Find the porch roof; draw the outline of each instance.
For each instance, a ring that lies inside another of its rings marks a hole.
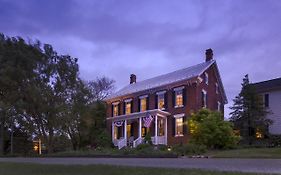
[[[148,113],[153,116],[153,115],[157,115],[157,116],[165,118],[166,117],[172,114],[169,114],[171,113],[158,109],[152,109],[154,110],[149,110],[142,112],[137,112],[125,115],[123,115],[112,117],[108,117],[107,120],[117,121],[127,119],[136,119],[141,117],[145,117],[147,114]]]

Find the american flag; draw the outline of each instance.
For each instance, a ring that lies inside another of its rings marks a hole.
[[[149,128],[153,119],[153,117],[148,113],[147,112],[146,117],[143,118],[144,126],[144,127]]]

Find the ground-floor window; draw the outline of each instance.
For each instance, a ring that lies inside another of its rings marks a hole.
[[[175,136],[183,136],[183,117],[178,117],[176,118],[175,119]]]

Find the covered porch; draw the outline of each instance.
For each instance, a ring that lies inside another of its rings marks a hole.
[[[112,133],[112,143],[120,149],[127,146],[133,147],[137,147],[139,144],[144,143],[144,139],[147,134],[151,134],[151,140],[154,145],[162,144],[167,145],[167,117],[171,113],[157,109],[152,110],[148,110],[148,111],[132,113],[127,115],[122,115],[114,117],[106,118],[111,121]]]

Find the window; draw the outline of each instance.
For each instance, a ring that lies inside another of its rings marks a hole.
[[[132,103],[131,105],[132,99],[128,99],[126,100],[125,101],[125,114],[129,114],[133,111],[131,111]]]
[[[158,99],[157,98],[158,105],[158,109],[165,109],[165,91],[163,91],[158,93],[157,92],[157,97]]]
[[[219,90],[218,83],[215,84],[216,94],[219,94]]]
[[[175,93],[175,108],[179,107],[183,107],[183,91],[184,87],[178,87],[180,88],[176,88],[174,89]]]
[[[183,136],[183,117],[176,117],[175,120],[176,120],[175,123],[176,124],[175,129],[175,133],[176,131],[175,136]]]
[[[207,83],[207,86],[209,81],[208,77],[208,73],[205,72],[204,75],[204,79],[206,85]]]
[[[207,107],[207,92],[204,90],[202,90],[201,95],[202,107],[205,108]]]
[[[141,96],[140,99],[140,105],[139,103],[140,107],[140,112],[142,112],[147,110],[147,97],[148,97],[146,94],[145,96]]]
[[[119,102],[115,103],[113,103],[113,116],[118,116],[119,114]]]
[[[221,111],[221,104],[218,100],[217,105],[217,110],[220,111]]]
[[[269,94],[264,94],[264,107],[269,107]]]

